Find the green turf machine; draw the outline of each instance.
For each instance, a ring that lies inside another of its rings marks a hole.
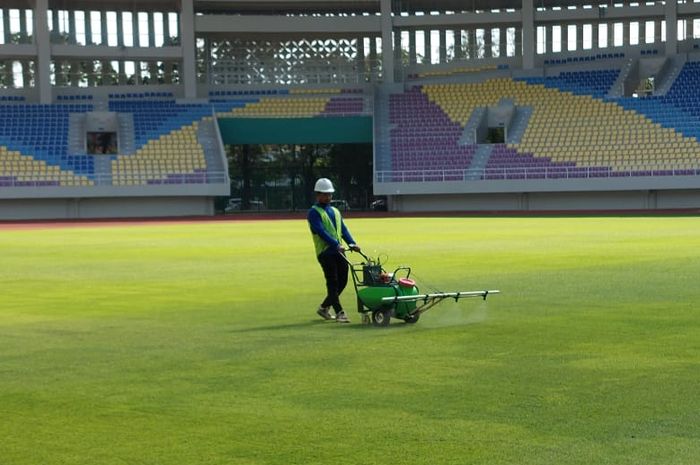
[[[445,299],[452,298],[456,301],[462,298],[479,297],[485,299],[492,294],[499,294],[499,290],[444,292],[421,294],[415,282],[411,277],[411,268],[407,266],[400,266],[390,273],[385,270],[379,260],[371,258],[359,251],[355,251],[364,259],[361,263],[355,263],[345,257],[349,264],[357,297],[358,312],[362,315],[362,321],[366,324],[371,323],[375,326],[388,326],[392,318],[399,319],[411,324],[416,323],[419,319],[421,314]]]

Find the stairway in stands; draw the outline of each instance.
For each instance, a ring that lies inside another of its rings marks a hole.
[[[388,96],[392,93],[399,93],[403,91],[402,86],[394,86],[393,88],[386,85],[376,87],[374,111],[374,129],[375,171],[392,170],[391,140],[390,136],[392,127],[390,120],[389,109],[390,105]]]
[[[478,180],[482,178],[483,172],[485,169],[491,156],[493,145],[491,144],[480,144],[474,153],[472,161],[467,171],[465,178],[467,180]]]
[[[206,163],[208,173],[217,173],[214,175],[219,176],[227,170],[223,160],[225,159],[225,153],[222,153],[222,147],[219,140],[219,135],[215,126],[216,122],[215,118],[204,118],[199,123],[197,131],[197,137],[198,143],[202,146]]]

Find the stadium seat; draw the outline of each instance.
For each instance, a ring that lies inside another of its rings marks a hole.
[[[445,169],[468,169],[478,146],[473,144],[460,145],[459,141],[465,125],[476,108],[496,105],[503,98],[510,98],[518,105],[533,107],[533,112],[520,143],[510,145],[494,144],[483,173],[483,179],[515,179],[607,177],[620,175],[641,176],[662,176],[700,165],[700,145],[695,137],[687,137],[675,130],[652,121],[643,114],[625,108],[616,102],[600,99],[617,77],[618,69],[562,73],[556,77],[517,79],[490,79],[476,83],[451,83],[416,86],[402,93],[390,95],[389,121],[394,126],[390,134],[392,168],[399,171]],[[694,102],[686,107],[688,112],[700,112],[699,106]],[[700,74],[687,72],[683,80],[690,80]],[[688,92],[679,92],[683,96],[687,99]]]

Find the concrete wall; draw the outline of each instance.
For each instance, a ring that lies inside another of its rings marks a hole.
[[[487,112],[488,116],[488,127],[494,128],[499,127],[507,128],[510,124],[513,118],[515,111],[513,100],[509,99],[501,99],[497,105],[489,107]]]
[[[413,212],[466,211],[510,211],[515,212],[538,211],[587,211],[675,209],[700,209],[700,190],[685,190],[681,191],[628,191],[606,192],[559,192],[555,193],[541,192],[536,193],[484,194],[448,194],[440,196],[430,195],[400,195],[390,197],[390,206],[392,211]]]
[[[28,199],[0,200],[0,220],[59,219],[116,218],[159,217],[195,216],[209,216],[214,214],[214,207],[213,198],[207,197],[145,197],[141,198],[85,198],[63,199]]]
[[[61,187],[31,187],[3,188],[0,192],[0,220],[37,219],[112,218],[184,216],[214,215],[214,197],[230,195],[230,187],[227,180],[221,183],[184,185],[120,186]]]
[[[374,190],[375,195],[387,195],[391,211],[415,212],[430,211],[527,211],[550,210],[627,210],[700,208],[700,176],[659,176],[633,178],[537,180],[489,181],[375,183]]]
[[[108,185],[83,187],[21,187],[13,188],[5,187],[0,190],[0,199],[48,199],[101,198],[119,198],[174,197],[180,198],[194,196],[210,197],[230,195],[229,179],[222,173],[217,173],[222,177],[220,182],[205,184],[183,184],[128,186],[112,186]]]
[[[119,132],[119,125],[116,111],[115,112],[94,111],[85,113],[85,132]]]

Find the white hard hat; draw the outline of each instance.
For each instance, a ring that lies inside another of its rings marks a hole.
[[[325,178],[321,178],[316,181],[314,189],[315,192],[326,193],[333,193],[334,191],[333,184],[329,179]]]

